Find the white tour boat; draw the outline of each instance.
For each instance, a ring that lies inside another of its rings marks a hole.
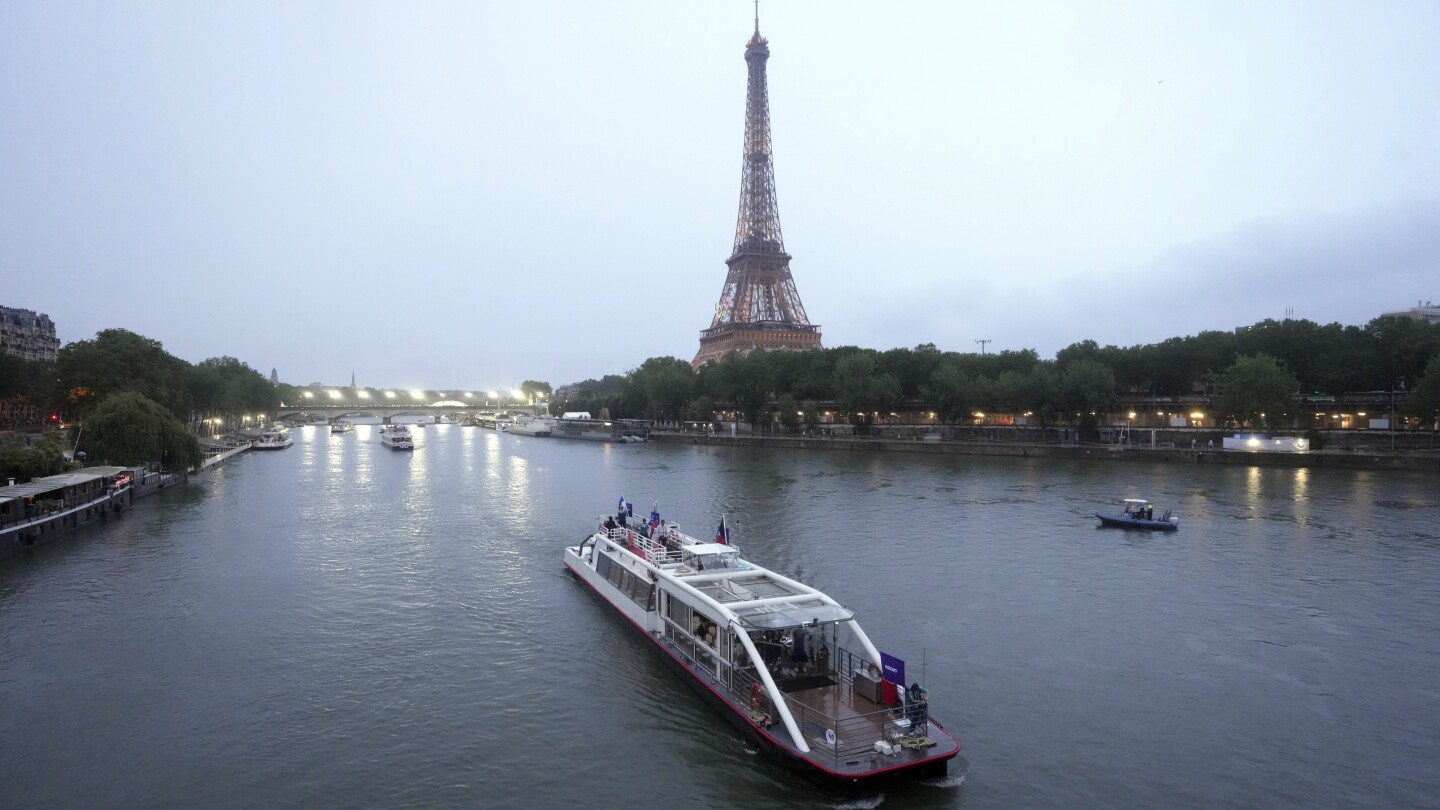
[[[414,450],[414,445],[412,435],[404,424],[391,424],[382,426],[380,433],[380,441],[383,446],[396,450]]]
[[[343,434],[351,432],[353,428],[353,424],[348,420],[341,419],[331,423],[330,434]]]
[[[840,782],[868,782],[881,777],[941,776],[962,745],[929,714],[924,688],[918,683],[905,687],[904,661],[880,653],[854,619],[854,613],[820,591],[745,560],[733,545],[703,541],[681,533],[676,525],[630,518],[624,526],[617,517],[606,517],[594,533],[564,552],[565,565],[656,646],[666,663],[762,750],[788,765]]]
[[[251,449],[256,450],[281,450],[292,446],[294,442],[288,431],[265,430],[261,432],[257,438],[252,441]]]

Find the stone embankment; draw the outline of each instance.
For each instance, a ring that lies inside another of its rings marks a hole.
[[[810,437],[763,435],[729,435],[709,433],[653,431],[649,440],[666,443],[822,450],[1045,458],[1088,460],[1220,464],[1294,468],[1327,467],[1350,469],[1381,469],[1440,472],[1440,451],[1327,450],[1296,453],[1254,452],[1211,449],[1154,448],[1086,443],[932,440],[853,437]]]

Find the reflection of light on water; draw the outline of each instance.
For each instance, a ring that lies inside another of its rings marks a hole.
[[[498,484],[500,477],[501,442],[498,433],[487,429],[484,435],[484,448],[486,477]]]
[[[1292,486],[1294,518],[1299,526],[1307,526],[1310,516],[1310,507],[1308,495],[1309,489],[1309,469],[1301,467],[1294,470],[1293,484]]]
[[[413,509],[423,509],[427,504],[430,489],[428,479],[431,452],[427,452],[427,441],[415,441],[415,448],[410,451],[401,451],[401,454],[408,456],[410,464],[404,506]]]
[[[1252,509],[1257,508],[1261,498],[1261,468],[1254,466],[1248,468],[1246,487],[1247,494],[1250,500],[1250,505]]]
[[[518,503],[527,503],[530,499],[530,490],[531,486],[528,460],[518,455],[510,455],[510,469],[509,496]]]
[[[371,425],[361,425],[353,428],[352,433],[333,436],[331,444],[332,451],[329,464],[339,481],[348,480],[358,487],[369,488],[373,483],[373,449],[378,446],[378,435]],[[343,461],[352,456],[356,458],[355,464],[347,466]]]

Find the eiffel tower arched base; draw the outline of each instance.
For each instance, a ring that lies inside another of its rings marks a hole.
[[[692,362],[692,368],[697,370],[710,360],[719,362],[732,353],[743,353],[757,348],[771,350],[813,350],[822,348],[820,327],[816,325],[800,325],[780,323],[768,324],[739,324],[731,323],[705,330],[701,335],[699,351]]]

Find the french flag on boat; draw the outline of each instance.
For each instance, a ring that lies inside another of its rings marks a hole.
[[[715,542],[721,544],[729,544],[730,540],[730,533],[723,514],[718,528]]]
[[[652,506],[652,511],[649,517],[649,525],[652,530],[658,526],[660,521],[660,516],[658,512],[658,500]]]

